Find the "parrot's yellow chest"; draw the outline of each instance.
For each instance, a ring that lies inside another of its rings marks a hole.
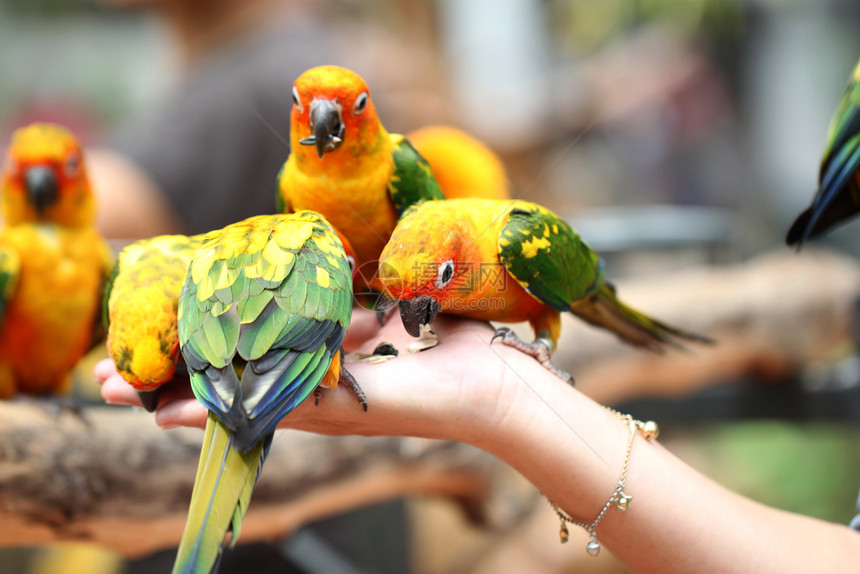
[[[39,393],[58,390],[65,382],[69,371],[87,350],[92,341],[94,323],[97,319],[104,277],[106,247],[93,228],[70,229],[47,225],[20,225],[1,231],[0,242],[3,248],[17,251],[20,261],[20,269],[16,288],[7,302],[0,326],[0,393],[13,391]],[[15,381],[10,390],[10,381]]]
[[[363,162],[360,170],[353,170],[338,163],[337,158],[329,158],[327,154],[320,162],[313,158],[302,161],[296,153],[290,156],[281,179],[281,193],[293,210],[307,209],[319,212],[351,242],[360,262],[375,262],[389,238],[396,224],[398,216],[389,195],[389,187],[394,167],[390,151],[379,155],[377,159],[371,158]]]
[[[138,390],[152,390],[171,378],[174,372],[179,343],[177,329],[177,303],[189,264],[190,247],[187,252],[179,253],[158,252],[154,249],[140,258],[148,265],[136,265],[130,256],[120,255],[119,265],[123,268],[127,265],[131,267],[130,271],[121,273],[116,279],[110,292],[109,309],[111,320],[107,340],[107,348],[123,378]]]

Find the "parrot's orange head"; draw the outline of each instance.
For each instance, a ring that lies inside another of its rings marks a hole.
[[[300,146],[314,146],[319,160],[326,154],[340,149],[349,150],[348,155],[366,155],[388,137],[380,123],[366,83],[361,77],[348,69],[336,66],[320,66],[306,71],[295,81],[292,92],[293,104],[291,119],[291,138],[294,151]]]
[[[475,270],[468,254],[468,245],[464,244],[464,234],[457,220],[450,218],[436,218],[425,210],[412,210],[406,212],[394,231],[390,240],[380,255],[379,274],[382,283],[391,296],[400,301],[400,312],[406,330],[414,336],[419,336],[421,325],[431,323],[439,309],[439,301],[451,298],[457,290],[467,288]],[[438,202],[425,202],[425,207]],[[414,217],[428,215],[431,217]]]
[[[7,225],[41,221],[76,227],[92,224],[94,219],[95,202],[86,173],[81,146],[69,131],[57,125],[44,123],[35,123],[14,131],[3,171],[1,184],[3,215]]]

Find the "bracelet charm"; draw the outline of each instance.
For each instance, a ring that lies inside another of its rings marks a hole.
[[[615,489],[593,522],[589,524],[575,520],[550,499],[550,504],[559,517],[561,523],[559,534],[561,543],[566,543],[569,539],[568,523],[582,527],[589,533],[590,539],[586,546],[586,551],[591,557],[599,555],[601,546],[596,536],[596,528],[610,507],[615,504],[618,511],[625,511],[629,509],[633,496],[626,494],[623,490],[628,471],[632,448],[636,432],[639,431],[646,440],[652,440],[657,438],[659,434],[659,427],[655,421],[649,421],[643,422],[635,419],[630,415],[623,415],[612,409],[609,409],[627,423],[630,432],[627,444],[621,475]]]

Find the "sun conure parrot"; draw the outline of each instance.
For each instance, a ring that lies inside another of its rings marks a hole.
[[[109,247],[94,228],[96,204],[87,175],[81,145],[70,132],[58,125],[37,123],[16,130],[12,137],[0,184],[4,225],[0,233],[0,397],[7,398],[17,393],[39,394],[64,392],[73,366],[97,341],[100,331],[99,311],[102,291],[112,257]]]
[[[179,296],[192,257],[199,245],[202,236],[165,235],[137,241],[125,247],[120,253],[107,282],[103,302],[104,321],[107,326],[107,350],[120,375],[137,390],[144,407],[151,412],[157,408],[161,386],[173,378],[179,359],[179,340],[177,322],[177,311]],[[350,269],[355,272],[355,256],[345,238],[339,235],[343,243]]]
[[[120,253],[109,278],[103,301],[106,322],[108,326],[107,343],[108,352],[121,376],[137,390],[146,409],[153,411],[157,405],[160,386],[173,378],[179,355],[179,340],[177,326],[177,309],[179,296],[192,256],[199,245],[201,236],[166,235],[140,240],[125,247]]]
[[[425,202],[409,209],[402,217],[380,258],[380,279],[392,297],[400,301],[400,311],[404,326],[411,335],[418,336],[420,325],[429,324],[440,311],[478,319],[506,322],[529,321],[537,337],[533,343],[524,343],[508,327],[498,328],[494,337],[535,357],[546,367],[568,381],[570,377],[550,362],[560,331],[560,312],[569,311],[591,324],[611,331],[626,342],[660,353],[666,345],[680,347],[679,340],[710,342],[706,338],[665,324],[630,308],[619,300],[612,285],[604,279],[604,267],[600,258],[562,218],[537,204],[518,200],[455,199]]]
[[[786,237],[786,243],[799,249],[806,241],[819,235],[860,211],[860,142],[860,63],[857,63],[838,108],[829,128],[826,146],[821,162],[819,174],[819,188],[812,201],[811,205],[799,215],[790,228]]]
[[[346,384],[367,409],[362,391],[343,365],[341,344],[352,313],[351,273],[344,250],[332,227],[318,214],[306,210],[290,214],[254,217],[204,235],[194,256],[181,291],[178,310],[180,348],[187,365],[194,394],[210,410],[189,513],[173,572],[211,572],[217,565],[227,531],[232,531],[234,543],[277,423],[319,388]]]
[[[405,135],[431,167],[434,176],[447,199],[472,197],[490,199],[505,199],[510,197],[508,177],[502,161],[487,145],[462,130],[448,126],[424,126]]]
[[[304,209],[317,210],[350,241],[363,268],[363,276],[370,278],[375,274],[376,262],[402,211],[412,204],[425,199],[440,199],[444,196],[427,163],[403,136],[387,132],[380,121],[365,81],[351,70],[335,66],[320,66],[304,72],[294,83],[291,119],[291,153],[279,175],[278,211],[283,212]]]

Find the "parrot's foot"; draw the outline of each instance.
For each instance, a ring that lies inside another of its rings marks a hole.
[[[356,380],[345,368],[342,368],[340,374],[338,384],[341,384],[347,387],[353,394],[359,402],[365,412],[367,411],[367,403],[365,394]]]
[[[501,327],[496,329],[495,333],[490,342],[491,343],[498,339],[505,345],[513,347],[533,357],[543,366],[564,381],[573,386],[575,382],[573,378],[570,374],[556,366],[551,360],[551,347],[549,342],[545,339],[539,338],[531,343],[526,343],[519,338],[514,331],[507,327]]]
[[[365,412],[367,411],[367,403],[365,394],[356,380],[345,368],[342,368],[338,382],[339,385],[343,385],[350,390],[357,399]],[[322,396],[322,389],[318,386],[314,391],[314,402],[315,406],[319,404],[320,397]]]

